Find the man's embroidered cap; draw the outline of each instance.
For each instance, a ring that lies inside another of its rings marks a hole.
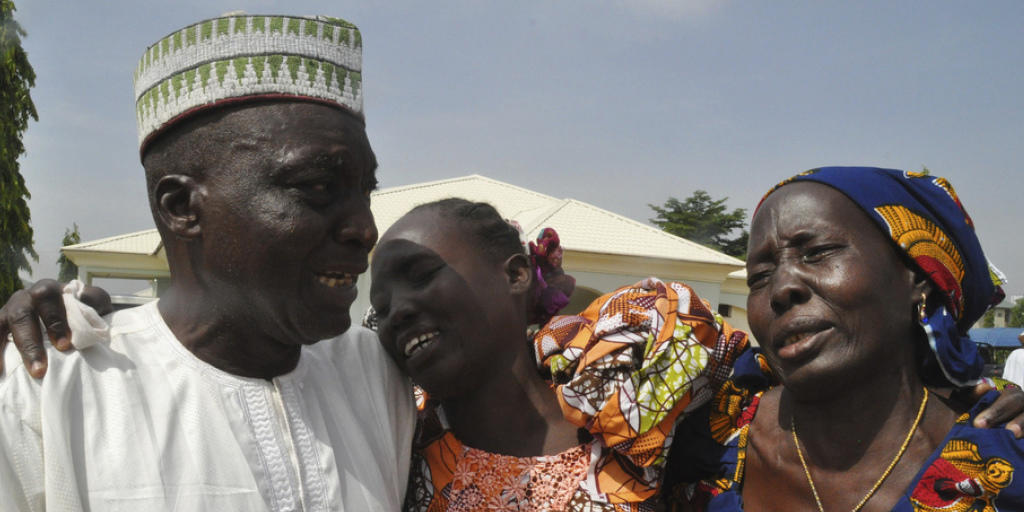
[[[155,136],[176,122],[199,111],[229,103],[253,100],[292,98],[321,102],[341,107],[362,118],[363,100],[361,77],[362,43],[360,31],[352,24],[339,18],[230,14],[185,27],[159,40],[145,51],[134,73],[134,79],[140,154]]]

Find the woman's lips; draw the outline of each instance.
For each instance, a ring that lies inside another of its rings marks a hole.
[[[829,327],[824,329],[812,332],[801,332],[788,335],[776,353],[780,359],[789,361],[803,359],[814,353],[824,341],[833,328]]]

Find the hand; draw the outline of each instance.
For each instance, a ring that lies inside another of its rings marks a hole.
[[[28,371],[35,378],[42,378],[47,368],[47,359],[40,326],[40,320],[45,327],[48,338],[55,348],[62,351],[71,350],[71,334],[69,330],[62,296],[63,286],[53,279],[43,279],[27,289],[16,291],[0,310],[0,353],[1,355],[11,335]],[[83,302],[92,307],[100,314],[104,315],[112,311],[110,297],[104,290],[93,287],[86,287],[80,298]],[[0,372],[4,359],[0,356]]]
[[[1021,439],[1024,434],[1024,392],[1017,386],[1008,387],[1001,391],[998,399],[989,407],[978,414],[973,423],[975,427],[985,428],[1005,422],[1005,428],[1013,433],[1017,439]],[[988,379],[984,379],[968,394],[973,396],[975,402],[983,395],[994,388]]]

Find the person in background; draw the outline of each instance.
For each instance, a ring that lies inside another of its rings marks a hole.
[[[1013,350],[1007,358],[1005,363],[1002,377],[1006,380],[1012,382],[1018,386],[1024,386],[1024,330],[1018,336],[1018,341],[1023,347]]]
[[[336,18],[232,15],[196,23],[168,35],[145,51],[134,76],[140,147],[150,205],[170,266],[171,285],[157,302],[112,314],[106,340],[86,350],[64,353],[50,349],[45,360],[20,340],[38,335],[35,317],[26,306],[5,306],[1,334],[12,331],[28,362],[7,349],[0,386],[0,504],[1,510],[398,510],[404,495],[415,415],[410,385],[369,330],[350,326],[349,308],[356,295],[355,278],[366,269],[377,234],[368,199],[376,184],[376,160],[366,136],[362,105],[361,35],[354,25]],[[11,298],[12,302],[50,296],[37,288]],[[67,347],[66,330],[52,337]],[[63,314],[51,305],[44,315]]]

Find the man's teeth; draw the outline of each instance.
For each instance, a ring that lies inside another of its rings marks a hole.
[[[785,345],[790,345],[804,340],[812,335],[812,333],[808,333],[801,333],[790,335],[785,341]]]
[[[324,274],[317,274],[317,280],[321,283],[327,286],[332,287],[350,286],[354,283],[356,276],[352,274],[338,273],[326,273]]]
[[[439,331],[434,331],[434,332],[422,334],[411,339],[407,342],[404,348],[404,352],[407,357],[426,346],[427,342],[439,335]]]

